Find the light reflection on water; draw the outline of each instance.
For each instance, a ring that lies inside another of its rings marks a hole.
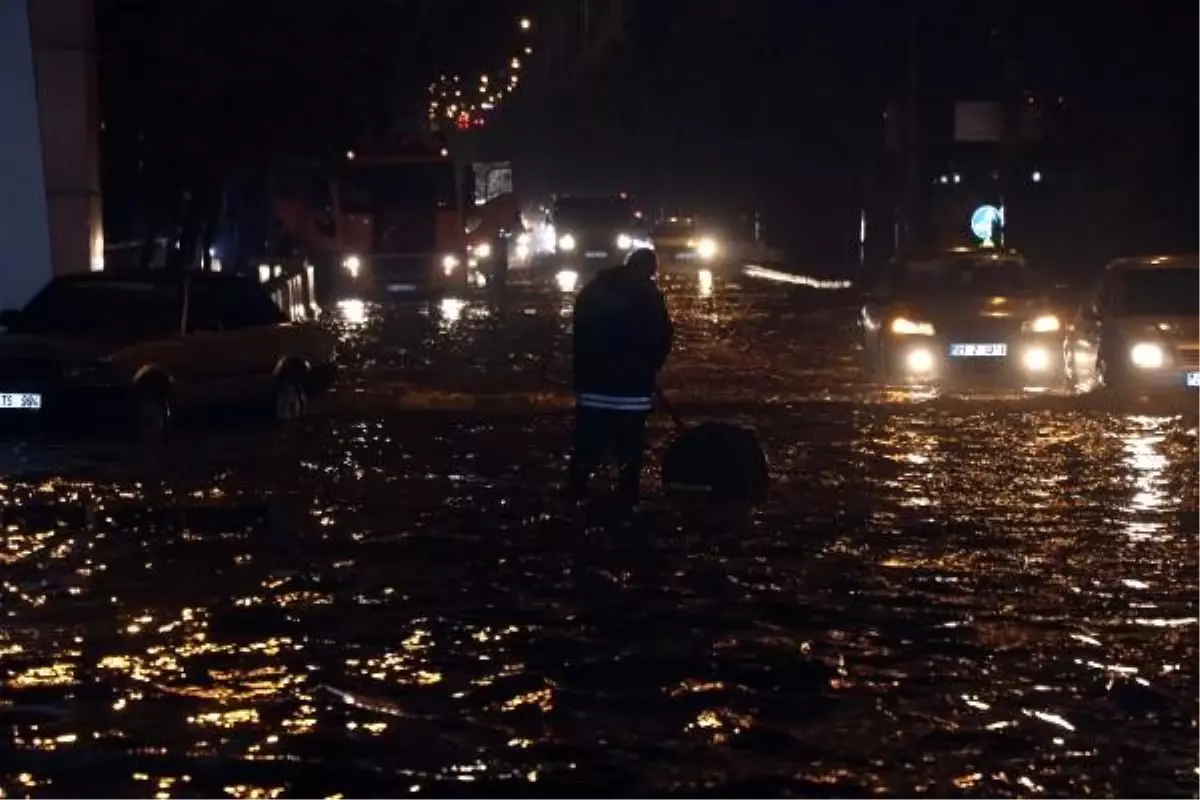
[[[0,539],[0,717],[13,758],[0,783],[7,795],[103,794],[236,797],[576,793],[584,786],[608,794],[784,794],[1183,795],[1195,784],[1197,448],[1194,416],[1118,414],[1022,404],[738,403],[728,387],[745,388],[772,358],[810,393],[843,386],[850,361],[826,344],[827,318],[726,293],[698,300],[693,286],[674,298],[683,349],[672,368],[683,397],[734,397],[719,413],[756,425],[783,485],[772,501],[737,528],[652,507],[635,531],[578,530],[552,492],[564,462],[565,420],[559,416],[348,415],[318,420],[292,451],[188,441],[176,461],[119,477],[95,467],[64,477],[8,477],[0,487],[4,531]],[[497,303],[473,297],[450,317],[440,304],[361,323],[355,353],[365,371],[416,380],[449,363],[460,382],[534,387],[562,336],[557,297]],[[659,448],[669,429],[656,419],[653,438]],[[767,352],[740,348],[763,338]]]
[[[1166,526],[1156,518],[1173,502],[1167,492],[1167,479],[1165,472],[1169,464],[1160,449],[1175,418],[1171,417],[1131,416],[1128,420],[1130,430],[1122,438],[1124,463],[1127,468],[1134,492],[1125,510],[1127,535],[1133,540],[1150,539],[1164,531]]]

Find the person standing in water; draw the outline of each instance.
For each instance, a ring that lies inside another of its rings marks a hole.
[[[639,499],[641,473],[646,445],[646,419],[654,404],[659,375],[671,350],[674,330],[663,296],[655,281],[658,264],[654,251],[640,248],[631,253],[623,265],[600,271],[580,292],[575,301],[573,321],[573,385],[576,403],[570,477],[572,491],[578,501],[587,500],[590,478],[603,459],[611,453],[617,460],[619,497],[624,505],[632,508]]]

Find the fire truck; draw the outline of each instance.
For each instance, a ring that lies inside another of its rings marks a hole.
[[[442,144],[406,137],[371,140],[345,152],[337,163],[285,169],[276,176],[274,191],[275,220],[279,234],[294,244],[315,266],[324,297],[381,299],[415,293],[462,290],[467,287],[467,244],[464,201],[450,154]]]

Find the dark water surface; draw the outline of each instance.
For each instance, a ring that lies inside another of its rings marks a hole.
[[[501,308],[481,300],[393,310],[344,308],[343,334],[352,365],[339,391],[298,437],[228,431],[185,434],[169,455],[96,447],[7,446],[0,495],[5,527],[0,542],[0,789],[10,797],[105,796],[159,797],[669,795],[1196,796],[1197,776],[1197,420],[1195,401],[1121,409],[1065,397],[935,399],[887,394],[861,383],[846,315],[830,296],[779,287],[718,285],[709,297],[684,284],[671,292],[681,338],[666,381],[684,413],[753,424],[769,450],[778,485],[769,503],[744,518],[707,509],[674,509],[657,499],[629,526],[575,514],[558,496],[568,424],[563,347],[569,303],[552,294],[514,293]],[[656,418],[651,438],[660,452],[671,427]]]

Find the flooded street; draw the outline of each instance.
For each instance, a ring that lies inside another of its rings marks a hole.
[[[339,309],[346,373],[301,432],[184,432],[171,453],[128,453],[110,446],[7,445],[3,448],[0,664],[0,789],[5,797],[568,796],[1196,796],[1197,778],[1197,415],[1194,401],[1117,410],[1071,397],[928,398],[887,393],[865,384],[857,367],[852,315],[834,293],[746,279],[709,288],[675,281],[668,295],[679,333],[665,383],[684,417],[734,420],[758,429],[777,483],[769,502],[745,518],[673,508],[655,495],[632,525],[578,518],[561,493],[569,426],[568,298],[519,288],[506,298]],[[673,430],[659,414],[650,427],[656,463]]]

